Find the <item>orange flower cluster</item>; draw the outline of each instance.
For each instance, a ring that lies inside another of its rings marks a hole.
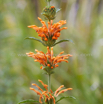
[[[65,24],[66,24],[66,20],[62,20],[54,24],[53,25],[53,21],[52,19],[49,23],[48,21],[48,28],[46,25],[45,21],[42,21],[42,19],[38,17],[38,18],[42,24],[42,27],[38,27],[35,25],[28,26],[29,28],[33,28],[35,30],[37,30],[35,31],[39,34],[37,35],[40,36],[43,41],[57,40],[60,35],[60,31],[64,29],[67,29],[67,27],[64,27],[60,29],[61,26]]]
[[[33,86],[36,86],[38,88],[38,90],[40,90],[41,92],[40,92],[34,89],[35,89],[30,87],[30,89],[37,93],[38,96],[39,95],[40,97],[39,97],[39,101],[42,104],[42,99],[44,99],[45,100],[45,102],[48,102],[49,101],[53,102],[55,104],[56,101],[55,101],[55,97],[56,97],[62,93],[63,93],[69,90],[72,90],[72,88],[63,89],[63,90],[61,90],[64,87],[64,85],[62,85],[55,91],[53,95],[53,91],[51,89],[50,92],[48,92],[48,89],[47,89],[48,85],[45,84],[41,80],[38,80],[44,87],[46,89],[46,91],[43,91],[38,85],[35,84],[32,84]],[[61,90],[61,91],[60,90]]]
[[[36,62],[38,62],[43,65],[43,66],[42,67],[41,65],[41,70],[43,67],[44,66],[45,68],[47,66],[51,68],[52,69],[59,66],[58,63],[62,62],[63,61],[67,62],[68,64],[68,60],[64,60],[67,59],[68,59],[70,55],[70,57],[73,56],[69,54],[65,55],[61,55],[63,56],[60,55],[64,53],[64,51],[59,53],[56,57],[53,57],[53,48],[52,46],[50,51],[49,47],[47,47],[47,52],[45,55],[44,52],[40,51],[39,52],[36,48],[35,50],[37,53],[36,54],[32,52],[28,53],[26,53],[28,56],[34,58]]]

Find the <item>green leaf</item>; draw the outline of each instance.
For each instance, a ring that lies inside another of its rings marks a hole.
[[[59,10],[59,7],[56,11],[56,13],[60,11],[62,9],[60,8]]]
[[[39,39],[38,39],[34,37],[28,37],[24,39],[26,39],[34,40],[38,41],[44,45],[45,46],[46,46],[44,42]]]
[[[35,102],[39,103],[39,101],[31,100],[33,99],[27,99],[29,100],[24,100],[19,102],[18,104],[27,103]]]
[[[76,98],[72,96],[69,96],[65,97],[61,97],[58,101],[57,99],[56,103],[62,100],[63,99],[67,98],[71,98],[76,99]]]
[[[53,44],[52,46],[55,46],[57,44],[68,41],[69,43],[69,41],[73,43],[73,41],[68,39],[65,39],[61,40]]]

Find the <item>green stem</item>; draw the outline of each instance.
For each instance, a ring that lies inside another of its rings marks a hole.
[[[50,74],[48,74],[48,92],[50,92],[51,87],[50,78]]]
[[[50,78],[50,74],[48,74],[48,92],[50,92],[51,86]],[[48,103],[49,104],[50,104],[50,99]]]

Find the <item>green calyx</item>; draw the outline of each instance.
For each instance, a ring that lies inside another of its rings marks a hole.
[[[43,16],[44,14],[45,19],[48,19],[49,21],[55,19],[56,11],[55,7],[53,6],[47,6],[43,9],[42,14]]]
[[[50,36],[46,42],[43,38],[43,40],[44,44],[47,46],[52,47],[53,45],[56,41],[57,40],[52,39],[52,36]]]
[[[50,75],[54,73],[53,69],[49,68],[51,67],[45,66],[47,67],[43,67],[43,70],[46,71],[46,74]]]
[[[48,38],[48,41],[44,41],[45,45],[51,47],[53,46],[56,40],[49,40]]]

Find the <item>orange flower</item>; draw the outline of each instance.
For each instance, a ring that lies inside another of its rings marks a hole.
[[[39,38],[40,36],[42,40],[47,42],[48,45],[52,44],[56,41],[54,40],[57,40],[60,35],[60,31],[64,29],[67,29],[67,27],[64,27],[60,29],[61,26],[65,24],[66,24],[66,20],[61,20],[58,22],[53,24],[53,20],[52,19],[49,23],[48,21],[48,25],[47,27],[45,21],[42,21],[42,19],[38,17],[38,18],[42,24],[42,27],[38,27],[35,25],[27,26],[30,28],[34,28],[32,29],[36,30],[36,33],[37,31]],[[54,8],[54,6],[50,7],[53,8]]]
[[[61,93],[63,93],[69,90],[72,90],[72,88],[63,89],[62,91],[61,88],[63,88],[64,87],[64,85],[62,85],[55,91],[54,96],[52,90],[49,92],[46,90],[46,91],[44,91],[37,85],[36,84],[31,84],[37,87],[42,93],[39,92],[40,92],[34,89],[35,89],[30,87],[30,89],[37,93],[37,95],[39,95],[40,97],[39,97],[39,102],[40,102],[40,104],[42,104],[42,99],[44,99],[46,103],[48,101],[48,102],[52,102],[53,104],[55,104],[56,101],[55,101],[55,99],[58,95],[60,95]],[[45,84],[41,80],[37,80],[42,83],[41,83],[43,86],[49,86]],[[61,91],[60,90],[61,90]],[[60,92],[59,92],[60,91]],[[50,100],[51,99],[51,100]]]
[[[47,87],[49,86],[45,84],[40,80],[38,80],[44,87],[46,90],[47,91],[48,91]]]
[[[62,93],[63,93],[69,90],[72,90],[72,88],[69,88],[62,90],[56,95],[54,96],[56,97]]]
[[[70,55],[70,57],[73,56],[69,54],[65,55],[60,55],[64,53],[65,52],[60,52],[60,54],[55,57],[53,57],[53,48],[52,46],[50,51],[49,47],[47,47],[47,53],[45,54],[41,51],[35,50],[37,53],[36,54],[32,52],[28,53],[26,53],[28,56],[34,58],[36,62],[38,62],[43,65],[43,66],[40,67],[42,70],[44,65],[44,67],[48,67],[47,66],[51,68],[52,69],[59,66],[58,63],[62,62],[63,61],[67,62],[68,64],[68,60],[65,60],[69,58]]]
[[[61,89],[62,87],[63,89],[64,85],[62,85],[56,90],[54,95],[56,96],[56,95]]]

